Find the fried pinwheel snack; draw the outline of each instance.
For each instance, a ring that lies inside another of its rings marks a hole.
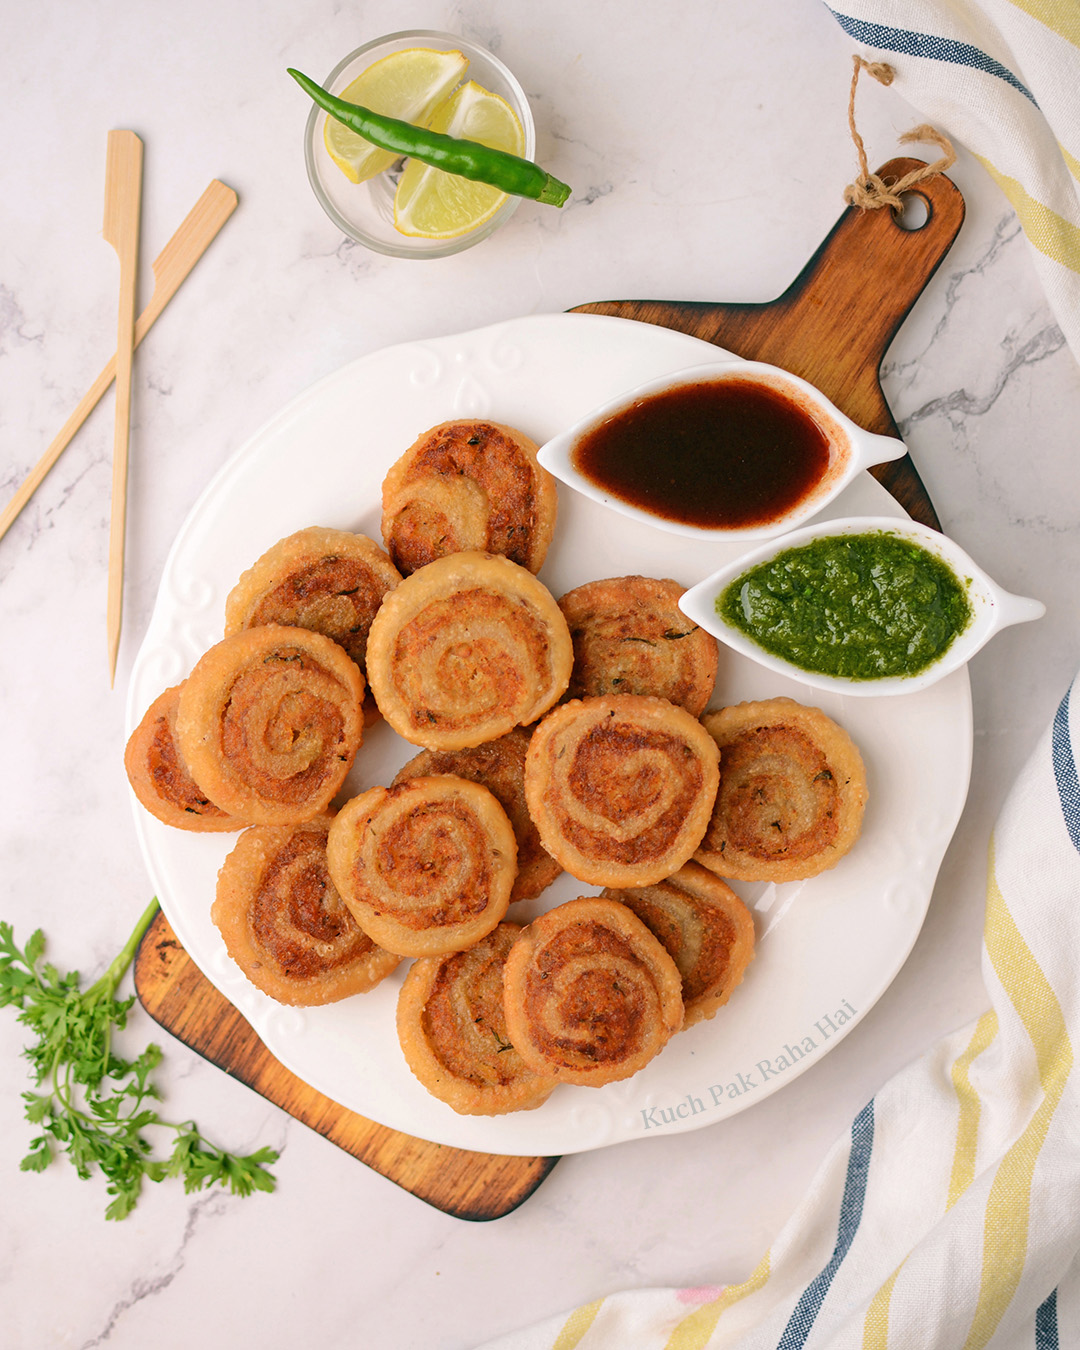
[[[673,958],[680,972],[685,1013],[684,1028],[713,1017],[740,983],[754,954],[755,932],[753,918],[748,908],[724,881],[702,866],[690,861],[673,875],[651,886],[617,890],[605,889],[603,897],[625,904],[640,918]]]
[[[233,960],[255,986],[281,1003],[297,1006],[321,1006],[371,989],[397,966],[401,958],[378,947],[358,926],[334,886],[327,867],[326,844],[331,817],[321,816],[297,826],[256,826],[244,831],[221,868],[211,915]]]
[[[688,619],[677,606],[684,589],[676,581],[630,576],[588,582],[563,595],[558,602],[569,627],[574,649],[574,663],[567,698],[579,698],[612,694],[628,694],[660,696],[698,716],[706,708],[715,684],[718,664],[717,640]]]
[[[323,527],[308,527],[284,538],[271,547],[241,577],[226,599],[225,635],[272,623],[303,628],[324,634],[337,642],[364,672],[368,630],[383,598],[402,578],[382,548],[364,535]]]
[[[718,875],[735,879],[781,882],[812,877],[836,865],[854,844],[860,832],[868,792],[862,758],[847,733],[821,711],[782,697],[760,702],[747,702],[707,714],[701,720],[721,751],[720,786],[707,831],[695,858]]]
[[[491,791],[505,811],[513,827],[517,843],[517,873],[509,901],[535,898],[562,873],[562,869],[543,847],[536,827],[529,814],[524,792],[524,768],[530,733],[523,728],[516,728],[506,735],[483,745],[455,751],[422,751],[405,765],[394,778],[394,785],[411,778],[434,774],[449,774],[480,783]]]
[[[223,832],[240,830],[244,825],[214,804],[194,781],[181,757],[175,738],[175,723],[181,685],[168,688],[153,702],[127,742],[124,759],[128,779],[136,796],[145,809],[165,824],[186,830],[202,832]]]
[[[580,897],[549,911],[529,925],[510,948],[504,975],[504,1005],[510,1041],[526,1063],[537,1072],[567,1083],[594,1087],[633,1076],[661,1051],[683,1022],[680,974],[673,960],[641,920],[622,904],[603,898]]]
[[[329,833],[328,862],[336,886],[359,924],[380,946],[404,956],[438,955],[463,949],[480,940],[505,917],[516,870],[516,844],[511,824],[495,797],[481,785],[448,775],[416,778],[390,788],[375,787],[346,803],[334,820]]]
[[[712,810],[718,783],[718,755],[715,743],[696,718],[665,700],[631,695],[578,700],[563,705],[545,717],[533,735],[526,758],[525,787],[527,802],[545,848],[574,877],[592,884],[619,887],[648,885],[672,874],[690,858],[702,840]]]
[[[431,749],[454,750],[481,744],[504,735],[517,725],[529,725],[551,708],[567,687],[572,663],[572,647],[565,621],[553,597],[530,572],[505,558],[478,552],[462,552],[434,561],[405,579],[384,601],[370,629],[367,654],[368,676],[378,707],[389,725],[408,741]]]
[[[390,469],[383,483],[382,537],[396,566],[406,575],[449,553],[477,549],[502,555],[534,573],[540,570],[553,536],[558,507],[555,479],[538,464],[536,443],[512,427],[486,421],[456,420],[438,425],[423,434]]]
[[[503,1006],[503,972],[506,955],[522,928],[505,921],[470,949],[444,956],[420,958],[411,965],[401,989],[397,1009],[397,1032],[409,1068],[430,1093],[464,1115],[495,1115],[539,1107],[556,1085],[527,1067],[509,1040]]]
[[[299,628],[269,625],[224,638],[202,657],[181,689],[176,725],[177,743],[194,779],[211,800],[243,822],[254,824],[287,824],[305,821],[324,811],[344,781],[362,740],[364,679],[356,665],[335,642],[325,636]]]

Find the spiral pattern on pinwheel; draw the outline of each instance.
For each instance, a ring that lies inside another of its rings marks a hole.
[[[664,700],[634,696],[574,700],[547,716],[533,735],[526,761],[526,796],[546,849],[577,879],[603,885],[648,884],[675,871],[692,855],[706,829],[717,786],[717,752],[710,738],[694,717]]]
[[[524,767],[530,734],[525,728],[515,728],[511,733],[483,745],[454,751],[422,751],[404,766],[394,779],[394,784],[419,776],[435,774],[450,774],[480,783],[491,791],[505,810],[514,830],[518,848],[517,863],[518,869],[510,901],[534,898],[559,876],[562,869],[543,847],[537,829],[529,814],[524,792]]]
[[[683,1021],[681,982],[677,967],[659,942],[630,910],[612,900],[583,897],[553,909],[532,923],[510,951],[505,972],[505,1010],[510,1038],[528,1065],[561,1081],[595,1086],[632,1076],[658,1053]]]
[[[400,575],[385,552],[366,536],[328,528],[308,527],[280,540],[243,574],[226,599],[226,634],[271,624],[304,628],[324,634],[336,641],[363,671],[369,627],[386,593],[400,582]]]
[[[754,920],[748,908],[722,879],[693,861],[688,863],[673,875],[651,886],[604,890],[603,897],[623,903],[642,920],[674,960],[680,972],[685,1013],[684,1028],[714,1016],[739,985],[754,954],[755,935]]]
[[[394,562],[403,573],[410,573],[440,557],[463,550],[478,549],[505,556],[534,574],[540,570],[553,536],[557,510],[555,479],[537,463],[537,445],[521,432],[503,424],[467,419],[443,423],[422,434],[388,472],[383,484],[382,535]]]
[[[552,596],[530,573],[505,559],[478,553],[463,553],[437,560],[408,577],[387,598],[372,624],[367,655],[369,676],[378,707],[391,726],[408,741],[434,749],[458,749],[482,744],[536,720],[556,702],[568,683],[573,653],[566,624]]]
[[[702,720],[721,750],[721,777],[714,810],[696,859],[720,875],[738,879],[783,881],[807,878],[834,866],[848,851],[860,832],[867,794],[865,771],[860,754],[846,733],[819,709],[803,706],[785,697],[737,705],[706,715]]]
[[[397,966],[400,958],[379,948],[358,926],[334,885],[327,866],[326,847],[330,818],[322,815],[300,826],[254,826],[242,835],[222,866],[211,914],[230,952],[252,983],[282,1003],[309,1006],[325,1004],[370,989]]]
[[[516,844],[511,824],[494,796],[483,786],[450,776],[414,778],[389,789],[376,787],[347,803],[335,819],[327,846],[332,877],[358,923],[381,945],[402,955],[421,956],[460,950],[486,935],[504,917],[516,871]]]
[[[362,739],[363,678],[357,666],[332,639],[303,629],[272,625],[226,637],[201,658],[182,688],[177,717],[177,741],[192,776],[212,802],[249,824],[299,823],[324,810],[345,779]]]
[[[409,968],[398,1000],[397,1027],[402,1049],[413,1073],[431,1093],[462,1114],[491,1115],[537,1107],[550,1095],[555,1083],[528,1068],[509,1039],[503,1007],[503,977],[506,955],[521,929],[517,924],[503,922],[472,948],[446,956],[421,958]]]

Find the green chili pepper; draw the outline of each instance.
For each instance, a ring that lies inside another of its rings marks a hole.
[[[299,71],[290,68],[288,72],[320,107],[347,127],[379,148],[416,159],[428,165],[471,180],[487,183],[507,193],[561,207],[570,195],[571,188],[531,161],[469,140],[431,131],[402,120],[385,116],[332,95]]]

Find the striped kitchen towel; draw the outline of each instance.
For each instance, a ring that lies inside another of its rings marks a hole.
[[[1058,323],[1075,356],[1080,360],[1080,0],[834,0],[830,7],[838,23],[871,60],[887,63],[896,72],[892,85],[927,122],[966,148],[998,183],[1014,209],[1032,249],[1036,268]]]
[[[1080,1345],[1080,1079],[1073,1069],[1072,1037],[1080,1034],[1080,676],[1007,799],[990,844],[982,965],[991,1007],[973,1026],[942,1041],[890,1081],[856,1117],[847,1136],[835,1145],[798,1209],[746,1281],[726,1288],[645,1290],[618,1293],[497,1342],[486,1350],[815,1350],[1049,1350]]]

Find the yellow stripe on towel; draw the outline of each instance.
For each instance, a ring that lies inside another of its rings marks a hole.
[[[887,1350],[890,1303],[894,1285],[903,1266],[903,1261],[892,1273],[877,1291],[870,1303],[864,1323],[862,1350]]]
[[[1080,161],[1074,156],[1063,146],[1059,142],[1058,147],[1069,170],[1073,177],[1080,181]]]
[[[969,1073],[971,1064],[992,1042],[997,1034],[998,1020],[996,1012],[991,1009],[979,1019],[968,1045],[952,1064],[950,1074],[959,1103],[957,1133],[946,1210],[952,1207],[974,1179],[977,1149],[977,1136],[981,1107],[979,1097],[970,1080]],[[887,1350],[890,1303],[895,1284],[904,1263],[902,1261],[877,1291],[870,1302],[864,1324],[862,1350]]]
[[[1012,4],[1074,45],[1080,46],[1080,13],[1074,0],[1011,0]]]
[[[1020,1282],[1026,1258],[1031,1186],[1037,1159],[1072,1068],[1073,1054],[1063,1013],[1054,991],[1017,927],[998,884],[992,842],[984,939],[990,960],[1033,1045],[1043,1097],[1021,1135],[1002,1159],[992,1183],[985,1214],[982,1277],[977,1305],[964,1350],[979,1350],[990,1341]]]
[[[998,1030],[998,1019],[996,1011],[992,1010],[980,1017],[968,1046],[952,1065],[951,1076],[959,1105],[959,1116],[946,1209],[950,1209],[975,1178],[978,1128],[981,1111],[980,1099],[970,1080],[969,1071],[972,1063],[992,1042]]]
[[[552,1346],[552,1350],[574,1350],[592,1325],[603,1303],[603,1298],[582,1306],[573,1311],[565,1322]]]
[[[768,1250],[758,1265],[745,1282],[739,1285],[730,1286],[712,1302],[702,1305],[682,1320],[674,1329],[663,1350],[702,1350],[710,1338],[723,1312],[734,1303],[755,1292],[765,1284],[770,1274],[770,1253]]]
[[[984,156],[974,155],[996,181],[1011,203],[1030,242],[1042,253],[1072,271],[1080,273],[1080,228],[1070,222],[1033,197],[1017,180],[1002,173]]]
[[[949,1211],[975,1178],[975,1161],[980,1109],[979,1096],[968,1074],[972,1064],[998,1033],[998,1014],[992,1009],[981,1016],[963,1053],[957,1055],[949,1072],[960,1108],[960,1117],[957,1121],[952,1174],[949,1178],[949,1198],[944,1205]],[[901,1262],[871,1299],[863,1325],[863,1350],[888,1350],[888,1309],[892,1300],[892,1290],[903,1266]]]

